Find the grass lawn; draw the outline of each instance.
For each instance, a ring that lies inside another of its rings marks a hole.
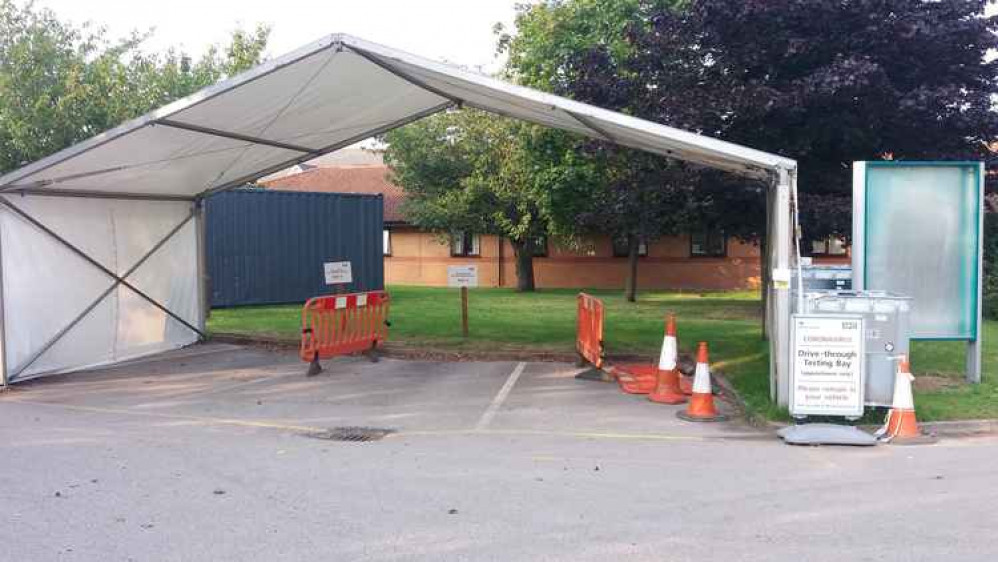
[[[710,342],[712,363],[726,373],[752,411],[771,418],[781,418],[787,415],[769,402],[768,344],[760,339],[760,302],[758,292],[697,293],[693,292],[646,292],[639,294],[639,303],[626,303],[618,291],[588,291],[604,300],[607,312],[605,337],[608,353],[637,353],[658,355],[667,311],[677,313],[681,349],[689,353],[698,340]],[[394,286],[389,288],[392,298],[390,340],[449,349],[481,349],[526,348],[534,350],[573,351],[575,328],[575,290],[546,290],[527,295],[506,289],[475,289],[470,292],[470,339],[460,337],[460,301],[457,289]],[[915,342],[912,355],[913,370],[929,384],[915,392],[919,416],[922,420],[998,417],[998,322],[985,323],[985,383],[976,387],[961,384],[965,346],[958,342]],[[300,334],[300,305],[214,309],[208,329],[215,333],[253,334],[297,339]]]

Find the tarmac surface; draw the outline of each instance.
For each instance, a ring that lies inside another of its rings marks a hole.
[[[16,385],[0,398],[0,514],[0,560],[607,560],[618,556],[630,560],[997,560],[998,438],[945,439],[928,447],[788,447],[771,434],[738,423],[693,424],[676,419],[677,406],[664,406],[618,392],[613,384],[575,380],[576,368],[558,363],[449,363],[347,358],[326,362],[323,374],[306,379],[305,365],[289,354],[218,344],[200,346],[105,370],[52,377]],[[382,440],[367,442],[328,441],[329,430],[357,426],[394,431]]]

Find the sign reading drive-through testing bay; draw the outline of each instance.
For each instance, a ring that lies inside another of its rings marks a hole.
[[[864,405],[865,361],[864,352],[864,325],[862,316],[828,315],[793,315],[793,336],[790,403],[790,413],[795,416],[821,415],[853,417],[862,417]]]

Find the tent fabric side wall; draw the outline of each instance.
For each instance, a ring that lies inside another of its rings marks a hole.
[[[114,363],[191,344],[200,338],[195,328],[202,312],[198,303],[196,226],[191,202],[27,196],[0,196],[0,237],[3,241],[2,268],[3,322],[6,327],[3,344],[9,383],[37,376]]]

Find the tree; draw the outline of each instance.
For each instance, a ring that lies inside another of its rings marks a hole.
[[[60,21],[51,10],[37,8],[30,2],[20,7],[12,0],[0,0],[0,174],[9,171],[62,149],[259,63],[267,43],[270,29],[261,25],[251,32],[237,30],[228,45],[211,47],[196,63],[187,53],[172,49],[162,54],[150,54],[141,49],[143,41],[150,35],[134,33],[127,39],[111,42],[104,29],[86,25],[79,27]]]
[[[794,158],[799,162],[805,232],[810,239],[833,234],[848,238],[850,226],[851,161],[878,159],[980,159],[996,131],[996,114],[992,110],[998,61],[985,62],[988,52],[997,47],[998,18],[983,16],[986,0],[752,0],[748,1],[696,0],[686,12],[659,11],[653,27],[633,25],[627,35],[639,56],[629,59],[628,72],[638,75],[650,93],[645,95],[646,116],[658,120],[669,115],[673,103],[663,104],[662,90],[697,97],[704,104],[697,117],[700,132]],[[694,46],[700,63],[688,68],[700,86],[675,90],[669,59],[677,42]]]
[[[540,154],[551,154],[558,138],[535,126],[475,110],[452,110],[387,133],[385,159],[392,171],[395,180],[407,193],[403,211],[409,220],[422,228],[450,233],[467,232],[495,234],[507,238],[513,247],[517,265],[517,288],[521,291],[534,291],[533,258],[547,234],[549,218],[544,210],[548,208],[550,195],[545,188],[547,175],[536,165]]]
[[[682,3],[674,0],[557,0],[523,7],[516,20],[517,35],[501,35],[499,49],[510,53],[506,73],[518,82],[586,102],[628,113],[635,113],[629,88],[620,86],[633,78],[623,62],[636,55],[624,32],[632,26],[651,25],[650,15]],[[625,298],[632,302],[636,298],[639,245],[684,230],[690,190],[690,172],[685,166],[649,154],[603,142],[570,137],[574,150],[596,164],[595,172],[582,174],[588,180],[570,185],[548,185],[550,190],[564,193],[551,209],[555,229],[569,236],[577,236],[595,231],[627,242],[629,261]],[[553,165],[578,165],[579,161],[562,158],[547,161]],[[593,73],[596,67],[607,70],[609,74]],[[575,204],[564,205],[566,198]],[[575,176],[579,173],[561,174]]]

